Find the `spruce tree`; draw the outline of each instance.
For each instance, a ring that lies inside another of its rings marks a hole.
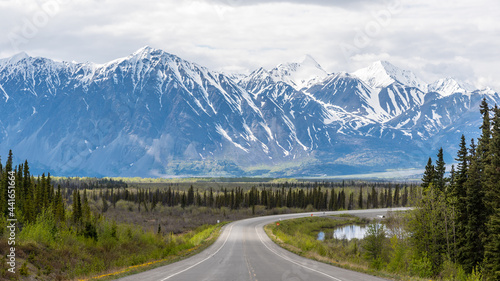
[[[65,221],[65,212],[61,189],[60,185],[58,185],[58,187],[53,203],[53,209],[54,215],[56,222],[61,223]]]
[[[484,263],[484,267],[486,272],[487,280],[500,280],[500,208],[495,208],[493,213],[490,217],[487,225],[488,236],[486,240],[485,248]]]
[[[478,141],[477,150],[476,155],[477,153],[478,167],[480,172],[482,173],[488,164],[490,160],[488,157],[488,152],[490,149],[490,141],[492,132],[491,131],[491,123],[490,116],[489,112],[490,110],[486,101],[484,98],[480,106],[480,111],[482,115],[483,121],[481,127],[480,126],[481,131],[481,135]]]
[[[372,208],[378,208],[378,195],[376,190],[374,185],[373,187],[372,185],[371,199],[372,197]]]
[[[435,169],[432,163],[432,161],[431,157],[429,157],[424,173],[421,186],[425,189],[432,183],[434,182],[435,176]]]
[[[472,270],[482,262],[484,254],[484,248],[483,241],[485,237],[484,227],[486,222],[486,215],[484,203],[484,194],[480,178],[479,160],[479,156],[476,152],[476,148],[473,140],[471,141],[470,158],[470,163],[465,184],[466,193],[465,202],[466,206],[467,222],[461,222],[465,227],[465,233],[460,235],[464,243],[463,243],[461,249],[459,246],[459,261],[467,272],[472,272]]]
[[[469,167],[469,156],[464,134],[462,135],[456,160],[457,162],[457,168],[454,179],[454,185],[451,189],[448,199],[449,203],[454,211],[455,215],[455,219],[454,223],[455,227],[456,238],[454,239],[456,243],[457,261],[462,265],[468,258],[467,249],[466,232],[468,223],[467,200],[466,202],[467,192],[465,184],[467,180],[467,176]]]
[[[194,189],[192,185],[191,185],[189,189],[188,188],[187,202],[188,207],[189,205],[193,205],[194,203]]]
[[[485,167],[485,177],[486,191],[485,200],[489,216],[486,229],[485,252],[484,259],[485,257],[484,265],[487,277],[491,280],[500,280],[500,110],[496,105],[494,111],[494,115],[492,123],[492,136],[489,145],[487,160],[487,164]]]
[[[445,163],[443,157],[443,148],[440,148],[437,155],[434,178],[435,183],[435,187],[439,189],[440,191],[444,192],[445,186],[445,174],[446,170]]]
[[[9,172],[11,172],[13,167],[12,168],[13,157],[12,150],[9,150],[8,158],[4,169],[2,174],[0,174],[0,216],[3,215],[7,215],[8,211],[8,206],[7,201],[8,195],[9,179]]]
[[[360,188],[358,200],[358,203],[359,209],[363,209],[363,189],[361,186]]]
[[[91,212],[87,196],[86,190],[85,188],[83,192],[82,215],[82,219],[85,223],[86,222],[90,221],[91,216]],[[102,199],[106,198],[103,196],[101,196]]]
[[[72,210],[72,218],[74,223],[77,224],[81,224],[82,222],[82,208],[81,201],[79,193],[77,189],[76,188],[73,192],[72,201],[73,199]]]
[[[394,206],[397,207],[400,205],[400,189],[399,185],[396,185],[395,187],[393,203]]]

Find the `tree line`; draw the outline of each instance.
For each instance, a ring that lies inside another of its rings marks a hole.
[[[34,177],[30,172],[28,161],[14,167],[12,161],[12,151],[10,151],[4,167],[0,160],[1,188],[0,208],[2,216],[6,217],[8,210],[7,198],[8,180],[8,173],[13,172],[16,176],[16,212],[21,224],[34,222],[39,214],[50,212],[58,223],[63,223],[76,229],[83,234],[91,236],[95,234],[93,224],[101,215],[91,212],[90,199],[99,203],[101,213],[106,212],[109,207],[115,207],[117,202],[121,200],[135,203],[139,211],[152,211],[159,205],[171,207],[176,206],[186,207],[191,206],[200,206],[212,208],[220,208],[225,207],[233,210],[263,206],[269,209],[285,207],[289,208],[325,210],[358,209],[409,206],[411,201],[419,195],[418,188],[415,184],[369,183],[361,183],[352,181],[332,182],[259,183],[246,190],[238,186],[228,188],[210,189],[199,189],[191,185],[186,191],[173,184],[163,188],[131,188],[124,182],[111,179],[81,178],[64,178],[53,180],[50,173]]]
[[[13,158],[12,151],[9,151],[8,158],[4,167],[0,160],[0,194],[3,194],[0,198],[0,214],[6,217],[12,206],[8,204],[8,188],[11,182],[15,182],[15,199],[14,212],[21,223],[25,223],[34,222],[38,214],[47,211],[57,212],[64,211],[65,207],[60,188],[56,192],[53,186],[50,174],[35,177],[30,174],[28,161],[26,160],[24,163],[14,167],[12,162]],[[15,181],[9,181],[9,175],[15,175]],[[57,217],[62,217],[59,213]]]
[[[439,149],[435,163],[429,158],[422,180],[423,196],[411,222],[412,241],[416,248],[420,258],[428,260],[432,266],[432,272],[437,274],[446,262],[453,262],[463,267],[466,272],[482,272],[488,280],[500,280],[500,110],[496,105],[491,109],[484,98],[479,109],[482,115],[481,136],[476,140],[472,139],[468,145],[465,138],[462,134],[456,158],[456,164],[451,167],[450,175],[445,177],[446,168],[443,158],[443,150]]]
[[[88,195],[96,202],[102,201],[103,211],[107,210],[110,206],[115,207],[117,202],[121,200],[135,203],[139,211],[142,209],[146,211],[154,210],[159,205],[170,207],[177,206],[184,208],[190,206],[199,206],[213,208],[225,207],[234,210],[260,205],[269,209],[285,207],[289,208],[325,210],[356,209],[409,206],[411,200],[418,194],[416,185],[406,185],[402,186],[386,183],[384,187],[378,186],[351,188],[326,188],[319,183],[308,188],[291,188],[284,184],[280,187],[272,187],[266,186],[258,188],[254,186],[247,190],[240,187],[200,190],[192,185],[186,190],[182,190],[171,185],[165,188],[148,189],[136,188],[103,188],[88,190]],[[73,193],[69,196],[70,192],[66,192],[67,199],[74,200],[78,195]]]

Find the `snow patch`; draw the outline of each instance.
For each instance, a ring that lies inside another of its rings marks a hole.
[[[227,140],[237,147],[238,148],[239,148],[247,153],[249,153],[249,150],[245,148],[239,144],[234,142],[230,136],[228,134],[222,127],[220,124],[217,124],[216,127],[216,131]]]

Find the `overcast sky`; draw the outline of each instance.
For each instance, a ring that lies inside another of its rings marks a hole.
[[[298,61],[304,54],[310,54],[329,72],[346,71],[351,72],[379,60],[386,60],[402,68],[412,70],[427,83],[442,77],[454,77],[474,83],[480,87],[489,86],[500,92],[500,0],[452,1],[395,0],[379,1],[357,0],[270,1],[218,0],[140,0],[0,0],[0,57],[7,57],[24,50],[31,56],[41,56],[59,60],[102,63],[128,55],[145,45],[161,49],[218,71],[247,73],[261,66],[269,69],[282,62]]]

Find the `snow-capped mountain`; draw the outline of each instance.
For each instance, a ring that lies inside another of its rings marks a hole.
[[[281,81],[290,85],[296,89],[296,90],[300,90],[322,81],[328,74],[310,55],[305,55],[305,56],[300,63],[291,63],[281,64],[276,67],[269,72],[271,76],[275,82]]]
[[[465,133],[468,138],[478,136],[480,119],[477,105],[483,97],[493,104],[500,102],[500,96],[492,90],[475,90],[464,84],[445,79],[427,86],[409,71],[401,70],[383,61],[351,74],[343,72],[328,74],[309,56],[299,63],[281,64],[271,70],[259,69],[244,77],[216,72],[158,49],[144,47],[129,56],[103,64],[63,62],[21,54],[0,60],[0,150],[12,149],[21,160],[28,159],[35,171],[50,170],[54,175],[131,176],[195,175],[227,175],[309,176],[378,171],[391,168],[420,167],[442,142],[449,144],[448,157],[452,158],[459,135]]]
[[[275,83],[279,82],[283,82],[291,86],[296,90],[301,90],[321,81],[329,74],[309,55],[305,55],[301,62],[287,63],[277,65],[276,67],[268,71],[262,68],[255,71],[246,78],[241,79],[241,84],[248,88],[248,84],[252,84],[255,80],[262,81],[271,80]]]
[[[367,67],[358,70],[352,73],[358,77],[372,87],[377,88],[386,87],[396,82],[397,82],[405,86],[417,88],[424,92],[428,91],[427,90],[427,84],[420,79],[412,72],[407,70],[403,70],[397,67],[386,61],[378,61]]]
[[[431,92],[435,92],[439,93],[443,96],[448,96],[455,93],[461,93],[470,92],[475,90],[474,86],[466,82],[458,81],[455,79],[447,77],[449,78],[439,79],[431,84],[428,85],[428,90]]]

